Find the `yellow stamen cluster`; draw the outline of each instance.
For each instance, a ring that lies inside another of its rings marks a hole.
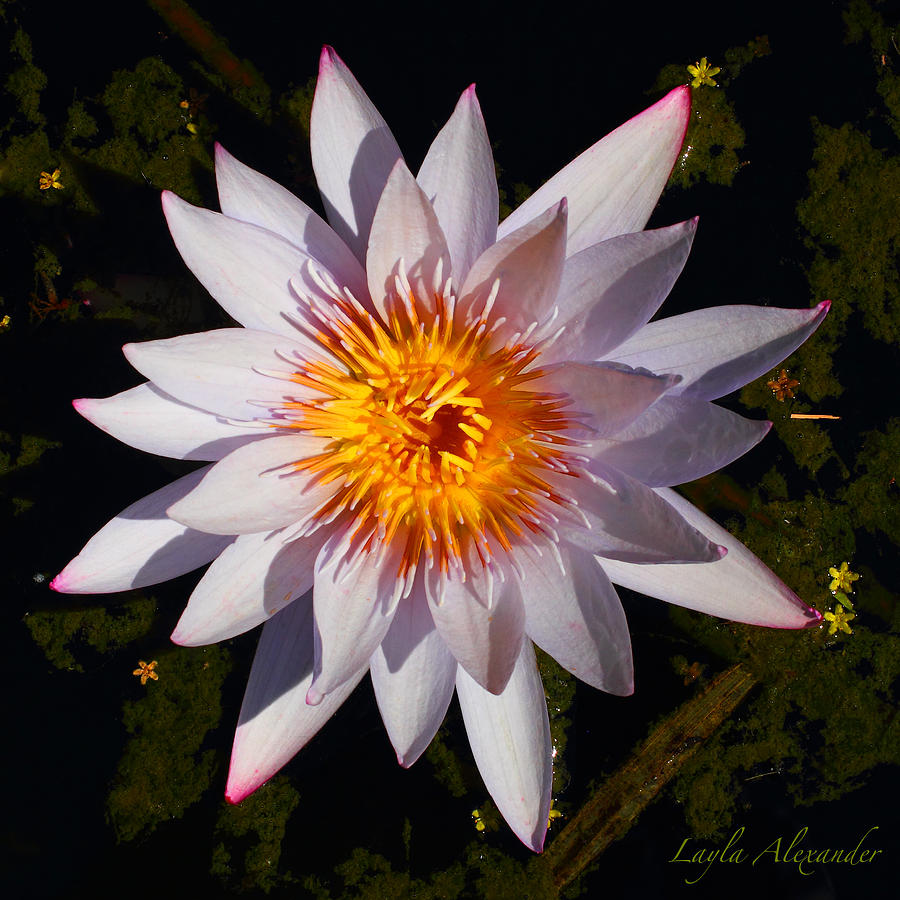
[[[553,534],[551,505],[565,502],[543,477],[550,471],[567,472],[566,448],[574,443],[562,434],[572,423],[563,398],[531,389],[544,372],[533,366],[540,348],[519,336],[500,347],[487,320],[495,290],[488,298],[481,315],[459,323],[449,285],[419,300],[405,276],[396,278],[396,290],[387,303],[387,323],[383,323],[348,295],[337,291],[330,306],[309,301],[308,331],[328,354],[328,361],[308,361],[291,379],[320,396],[284,404],[281,423],[329,440],[323,453],[297,462],[294,468],[314,474],[321,483],[336,483],[336,492],[314,517],[323,523],[344,514],[352,516],[355,547],[371,551],[397,540],[403,547],[399,577],[409,576],[423,555],[428,566],[460,570],[470,539],[483,566],[488,566],[498,547],[509,551],[514,535]]]

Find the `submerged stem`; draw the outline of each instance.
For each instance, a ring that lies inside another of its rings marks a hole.
[[[736,708],[756,683],[755,675],[738,662],[715,678],[704,692],[683,704],[657,727],[624,765],[609,778],[551,843],[544,854],[544,861],[550,865],[556,885],[561,888],[573,881],[613,842],[625,834],[639,815],[678,772],[696,750]]]

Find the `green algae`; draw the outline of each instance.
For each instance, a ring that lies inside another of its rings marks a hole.
[[[221,688],[231,666],[229,653],[218,645],[204,648],[168,648],[157,655],[159,681],[148,681],[142,687],[135,678],[135,690],[140,699],[125,701],[121,718],[129,737],[119,762],[106,802],[107,816],[118,841],[130,841],[150,833],[163,823],[182,817],[187,809],[197,802],[210,787],[217,768],[215,750],[203,748],[208,732],[217,726],[221,715]]]
[[[42,436],[30,434],[13,435],[7,432],[0,432],[0,490],[0,499],[11,504],[14,517],[26,512],[33,506],[33,499],[26,496],[20,496],[20,492],[29,490],[27,478],[30,468],[40,463],[45,453],[62,448],[62,442]]]
[[[691,117],[680,157],[670,177],[669,185],[687,189],[701,182],[730,186],[737,174],[746,163],[739,155],[746,142],[746,135],[738,119],[736,110],[728,95],[728,90],[745,66],[771,52],[767,37],[760,37],[750,42],[745,46],[728,49],[721,64],[715,60],[709,61],[721,67],[721,72],[715,76],[718,86],[702,84],[692,90]],[[674,63],[662,68],[650,92],[655,96],[692,80],[685,63]]]
[[[156,611],[156,600],[152,597],[137,595],[109,607],[90,606],[75,608],[36,610],[27,614],[24,620],[33,640],[41,649],[48,661],[57,669],[84,673],[86,666],[96,667],[98,663],[97,655],[119,650],[145,636],[151,629]],[[94,653],[85,653],[85,647],[91,648]]]
[[[284,776],[277,776],[236,806],[222,803],[215,829],[215,835],[219,840],[213,851],[210,872],[220,880],[225,888],[238,892],[261,890],[268,894],[274,888],[297,882],[289,870],[279,870],[279,864],[287,823],[300,801],[300,794]]]
[[[33,63],[33,51],[31,39],[20,27],[14,33],[9,45],[10,58],[19,64],[11,70],[4,83],[4,88],[14,101],[19,112],[25,121],[41,128],[46,125],[46,118],[40,111],[41,94],[47,85],[47,76]]]

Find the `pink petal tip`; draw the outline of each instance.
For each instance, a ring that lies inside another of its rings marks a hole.
[[[322,701],[325,696],[312,685],[307,692],[305,700],[306,704],[310,706],[318,706]]]

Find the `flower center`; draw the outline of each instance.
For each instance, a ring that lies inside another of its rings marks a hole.
[[[554,537],[551,504],[565,502],[544,478],[548,472],[569,472],[564,458],[573,442],[562,434],[573,421],[563,409],[568,399],[537,390],[533,383],[545,374],[533,365],[539,354],[539,343],[529,344],[518,335],[501,347],[492,334],[503,320],[489,326],[490,296],[481,315],[459,322],[449,284],[420,301],[401,272],[394,295],[387,299],[388,321],[384,324],[347,294],[330,287],[331,307],[307,298],[309,330],[327,359],[307,361],[292,378],[321,396],[284,405],[285,424],[329,440],[323,453],[297,462],[294,468],[315,474],[321,483],[337,482],[337,492],[314,516],[323,523],[349,512],[355,524],[353,539],[360,549],[371,550],[398,539],[404,543],[400,576],[413,572],[423,553],[428,566],[461,570],[467,542],[472,541],[483,566],[489,565],[498,548],[509,551],[514,537],[543,533]]]

